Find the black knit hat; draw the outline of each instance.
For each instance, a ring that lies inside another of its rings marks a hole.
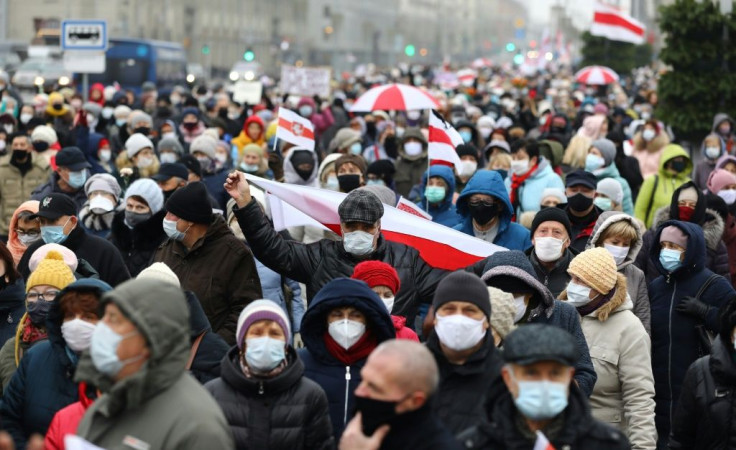
[[[536,213],[531,226],[531,237],[533,238],[536,230],[541,223],[548,221],[558,222],[564,226],[570,239],[572,238],[571,223],[566,211],[556,207],[550,207],[541,210]]]
[[[491,313],[491,305],[488,290],[484,282],[477,276],[471,273],[463,271],[458,271],[450,274],[440,281],[436,289],[432,305],[434,308],[435,314],[443,304],[454,301],[459,301],[471,303],[475,305],[483,311],[486,317],[490,319]]]
[[[456,147],[456,152],[459,157],[468,156],[472,156],[478,163],[479,159],[479,154],[478,150],[474,145],[470,144],[461,144]]]
[[[212,208],[207,190],[204,184],[200,182],[192,182],[181,188],[176,190],[167,201],[165,206],[167,211],[184,220],[200,224],[210,224],[212,221]]]

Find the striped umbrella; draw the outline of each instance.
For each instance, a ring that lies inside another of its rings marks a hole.
[[[589,85],[606,85],[619,81],[619,76],[611,69],[604,66],[587,66],[580,70],[575,75],[575,81]]]
[[[430,93],[412,86],[401,84],[389,84],[370,89],[359,98],[355,102],[350,112],[367,112],[379,110],[412,110],[439,109],[440,106]]]

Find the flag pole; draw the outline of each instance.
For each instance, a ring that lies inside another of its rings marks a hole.
[[[427,184],[429,181],[429,173],[431,165],[431,160],[429,154],[429,150],[427,155],[428,159],[427,174]],[[429,214],[428,198],[427,198],[425,193],[425,211]],[[429,115],[433,114],[433,113],[432,109],[429,109]],[[428,141],[428,148],[429,146],[429,139]],[[425,185],[425,192],[426,190],[426,183]]]

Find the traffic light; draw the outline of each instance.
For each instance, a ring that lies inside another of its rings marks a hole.
[[[410,44],[405,47],[405,52],[406,56],[411,57],[412,57],[415,55],[416,51],[415,46]]]
[[[505,46],[507,52],[514,52],[516,48],[515,44],[512,42],[510,42],[506,44],[506,48]]]
[[[255,54],[253,50],[249,48],[244,52],[243,57],[244,60],[249,62],[254,60],[255,58]]]
[[[513,59],[514,64],[519,65],[523,64],[524,62],[524,56],[520,53],[519,53],[515,55]]]
[[[204,55],[209,55],[210,53],[210,49],[209,45],[205,44],[206,45],[203,45],[201,49],[201,53]]]

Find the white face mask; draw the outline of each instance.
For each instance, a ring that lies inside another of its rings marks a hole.
[[[480,342],[485,335],[487,330],[483,326],[486,319],[478,320],[470,318],[461,314],[452,314],[454,315],[443,316],[437,315],[435,330],[441,343],[452,350],[461,351],[471,348]]]
[[[525,299],[527,298],[524,294],[514,298],[514,302],[516,307],[516,311],[514,319],[514,323],[518,323],[523,317],[526,312],[527,307]]]
[[[404,144],[404,149],[405,153],[409,156],[417,156],[421,154],[423,149],[422,144],[419,142],[408,142]]]
[[[558,260],[562,256],[563,246],[566,241],[551,237],[540,237],[535,239],[534,250],[538,259],[543,262],[550,262]]]
[[[625,247],[617,246],[606,244],[604,244],[604,248],[612,255],[617,265],[619,265],[623,263],[629,253],[630,247]]]
[[[459,177],[470,177],[476,172],[477,168],[477,163],[474,161],[461,161],[459,165],[456,170]]]
[[[712,159],[717,159],[720,155],[721,148],[717,147],[706,147],[705,150],[705,154],[707,158]]]
[[[492,129],[493,128],[487,127],[479,127],[478,129],[480,134],[484,139],[489,139],[487,138],[491,135]]]
[[[137,162],[137,167],[141,169],[149,167],[153,165],[154,161],[152,157],[148,157],[140,156]]]
[[[92,335],[96,327],[94,324],[77,318],[63,323],[61,327],[61,331],[63,339],[71,350],[78,353],[89,349],[91,343]]]
[[[512,160],[510,169],[513,174],[518,175],[522,175],[529,171],[529,159],[523,160]]]
[[[367,255],[373,251],[373,247],[374,235],[363,231],[355,231],[353,232],[344,232],[343,239],[343,245],[346,252],[358,256]]]
[[[170,131],[172,132],[167,132],[162,134],[161,138],[164,139],[166,138],[177,139],[177,135],[176,132]]]
[[[412,111],[408,111],[407,114],[407,118],[414,121],[419,120],[421,116],[421,112],[416,110]]]
[[[30,235],[18,235],[18,238],[22,245],[27,248],[28,247],[39,240],[41,237],[40,232],[39,234],[34,236]]]
[[[338,344],[346,350],[348,350],[362,337],[365,332],[365,324],[355,321],[347,319],[342,319],[330,323],[328,327],[328,333]]]
[[[101,215],[113,211],[115,206],[112,201],[102,195],[98,195],[89,201],[89,207],[92,213],[97,215]]]
[[[105,120],[109,120],[113,115],[114,111],[114,108],[110,107],[104,107],[102,110],[101,115]]]
[[[177,160],[177,156],[175,153],[169,152],[164,152],[166,153],[161,153],[160,158],[161,163],[175,163]]]
[[[216,160],[221,163],[225,163],[227,160],[227,155],[223,154],[216,154],[215,157]]]
[[[642,138],[647,142],[652,140],[656,136],[656,132],[655,131],[650,129],[647,129],[642,132]]]
[[[100,150],[99,154],[99,158],[101,162],[109,162],[111,158],[111,151],[109,150]]]
[[[731,205],[735,203],[736,201],[736,190],[732,189],[728,189],[726,190],[722,190],[717,193],[718,196],[722,198],[727,205]]]
[[[33,118],[33,114],[29,113],[24,113],[20,114],[20,122],[24,124],[26,124]]]
[[[381,298],[382,302],[384,303],[389,313],[391,313],[395,300],[395,296],[393,296],[388,298],[382,297]]]
[[[567,294],[568,298],[567,302],[575,307],[580,307],[589,303],[594,299],[590,299],[590,294],[591,288],[571,282],[567,285]]]

